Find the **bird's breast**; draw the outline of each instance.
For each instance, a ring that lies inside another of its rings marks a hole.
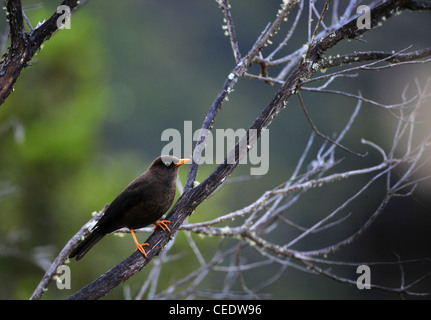
[[[145,227],[159,220],[163,215],[171,206],[175,196],[175,185],[160,183],[161,181],[155,185],[147,189],[142,194],[141,200],[130,210],[124,214],[124,221],[126,221],[126,226],[130,229],[135,229]]]

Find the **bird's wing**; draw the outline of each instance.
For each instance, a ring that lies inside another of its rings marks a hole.
[[[123,218],[124,213],[130,210],[141,202],[145,196],[142,192],[142,188],[137,188],[132,183],[116,197],[108,207],[104,215],[99,221],[96,226],[97,227],[105,229],[108,233],[116,230],[125,226],[122,218]]]

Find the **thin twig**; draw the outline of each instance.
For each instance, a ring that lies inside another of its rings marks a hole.
[[[301,95],[300,92],[296,92],[299,99],[302,109],[305,115],[307,120],[315,133],[320,137],[335,145],[341,149],[345,150],[347,152],[359,157],[363,157],[367,154],[362,154],[355,152],[344,146],[340,144],[336,141],[326,136],[319,131],[311,119],[307,111]]]

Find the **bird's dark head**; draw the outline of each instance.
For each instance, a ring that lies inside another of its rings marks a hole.
[[[184,158],[185,159],[180,159],[174,156],[168,155],[162,155],[154,160],[149,169],[151,170],[164,171],[167,169],[171,169],[175,172],[177,170],[179,166],[190,161],[190,159]]]

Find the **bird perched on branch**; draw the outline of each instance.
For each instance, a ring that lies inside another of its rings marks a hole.
[[[147,258],[143,246],[150,246],[146,243],[140,244],[135,236],[134,229],[142,228],[151,224],[156,224],[154,230],[158,227],[170,231],[167,225],[170,221],[166,220],[158,221],[171,205],[174,199],[176,188],[176,179],[178,174],[179,166],[190,161],[189,159],[180,159],[169,155],[156,158],[147,170],[129,184],[112,202],[108,207],[102,217],[94,227],[90,235],[81,242],[68,257],[70,258],[76,257],[76,260],[80,260],[92,247],[106,235],[119,229],[125,227],[129,228],[137,248]]]

